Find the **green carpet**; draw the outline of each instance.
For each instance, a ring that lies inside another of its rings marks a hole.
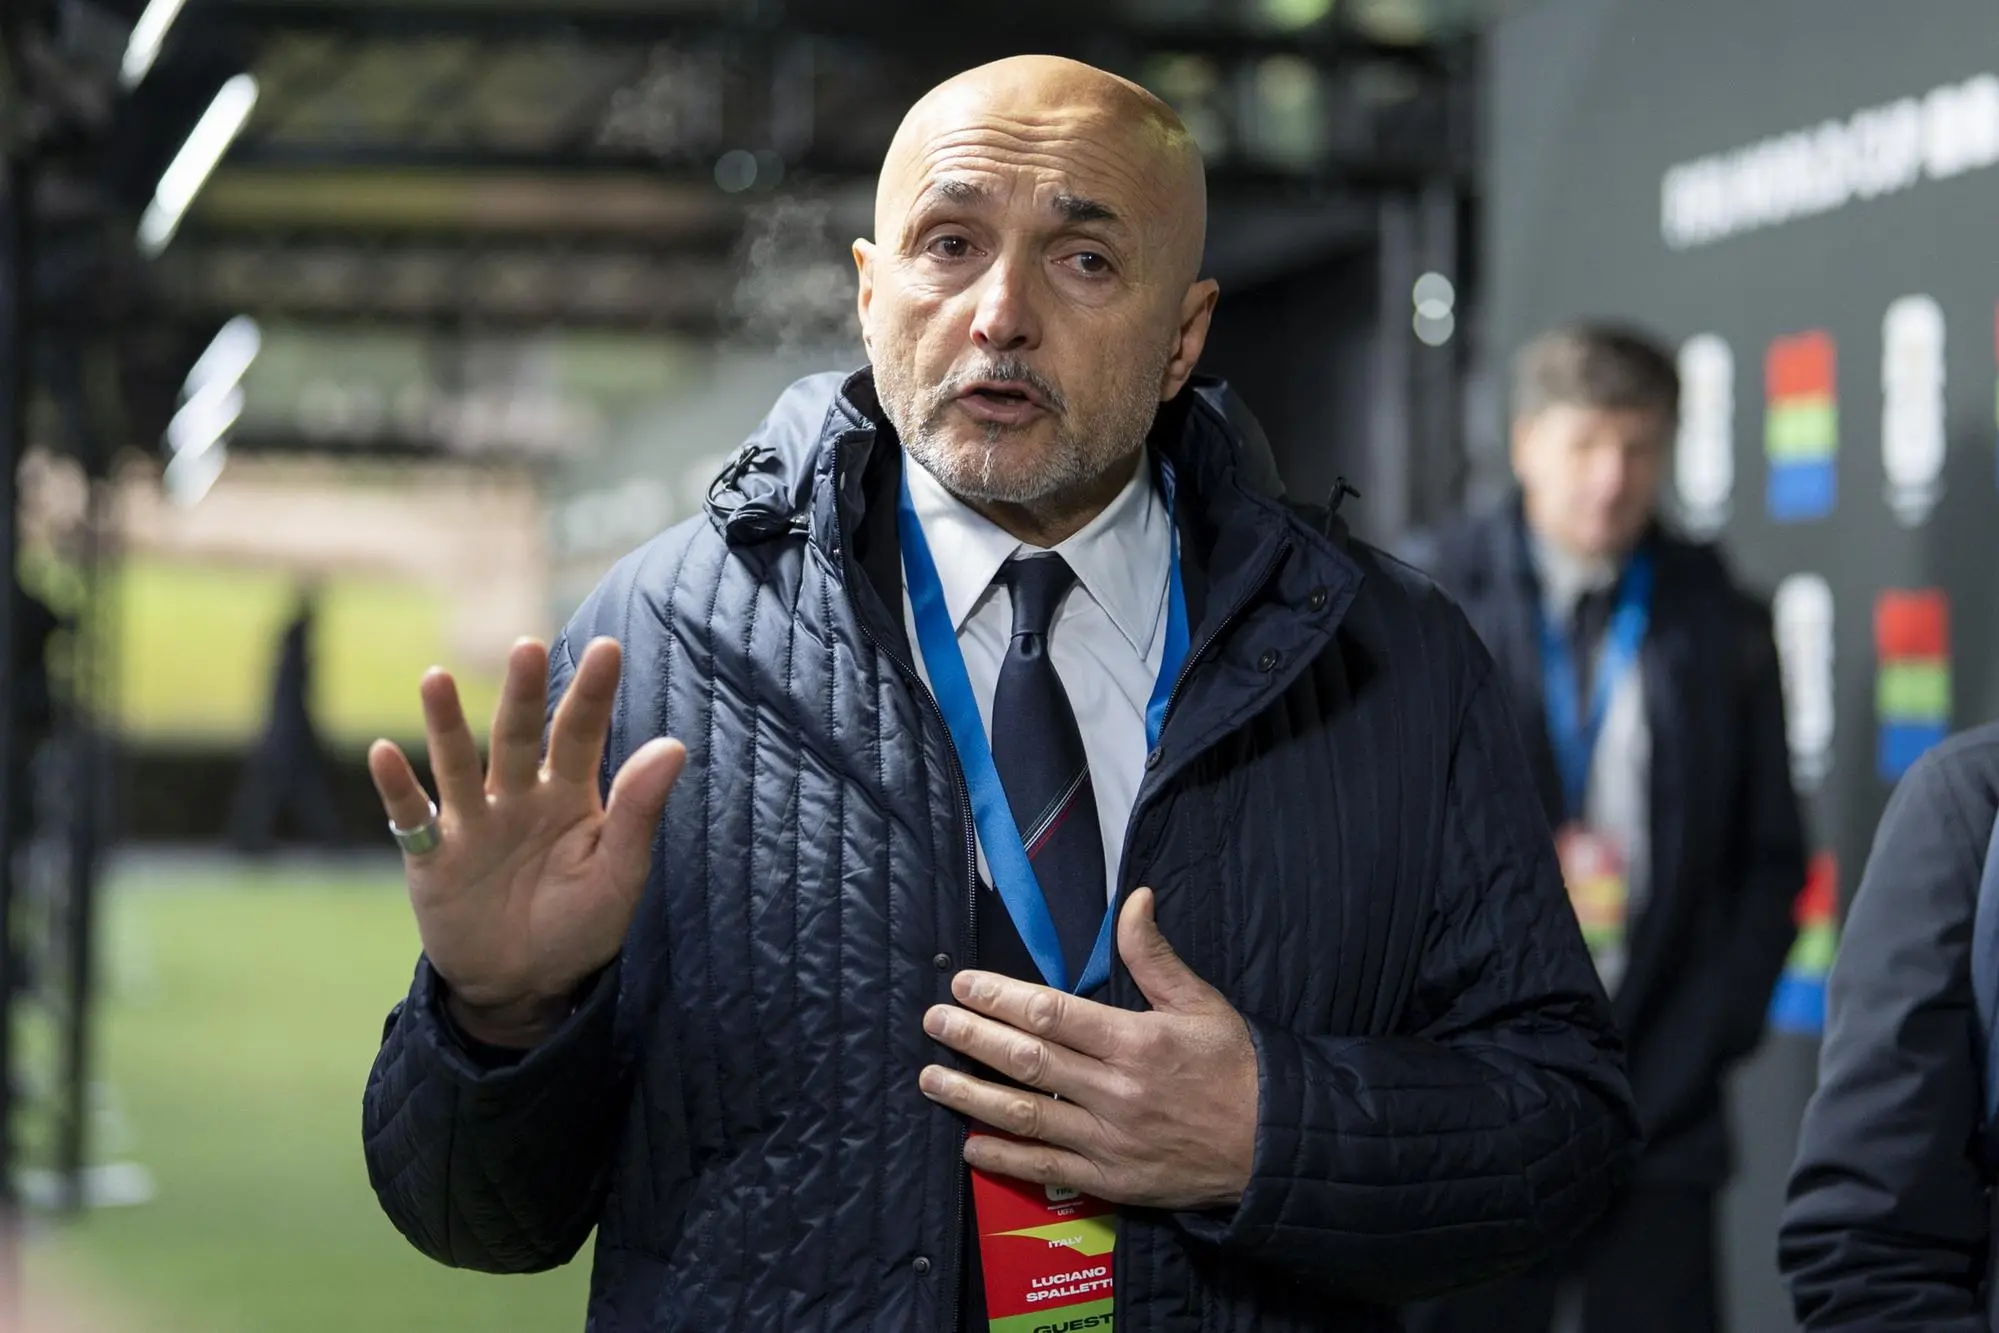
[[[417,946],[401,883],[372,876],[192,877],[127,879],[108,894],[104,940],[109,975],[99,1065],[131,1138],[128,1155],[156,1173],[158,1198],[144,1207],[103,1210],[41,1236],[30,1250],[28,1276],[60,1270],[140,1317],[145,1333],[535,1333],[581,1329],[589,1252],[560,1273],[530,1277],[497,1277],[446,1270],[411,1250],[379,1211],[367,1182],[360,1148],[359,1102],[384,1015],[405,989]]]

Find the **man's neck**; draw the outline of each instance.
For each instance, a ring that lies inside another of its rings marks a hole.
[[[1031,503],[1023,504],[959,497],[969,507],[1024,544],[1050,550],[1086,527],[1115,500],[1132,478],[1137,464],[1137,454],[1127,455],[1093,479]]]

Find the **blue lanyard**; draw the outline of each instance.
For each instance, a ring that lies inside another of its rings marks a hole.
[[[1589,768],[1615,689],[1635,663],[1647,629],[1654,573],[1649,553],[1641,550],[1629,563],[1608,625],[1585,714],[1575,660],[1566,636],[1543,606],[1540,613],[1544,698],[1549,733],[1563,788],[1566,820],[1581,819],[1585,807]]]
[[[1049,986],[1078,994],[1091,993],[1108,979],[1113,917],[1109,904],[1081,978],[1072,988],[1057,932],[999,778],[933,558],[914,508],[905,470],[917,464],[907,458],[897,513],[903,560],[920,650],[968,786],[977,831],[995,886],[1016,929]],[[1160,459],[1161,493],[1172,537],[1166,634],[1161,666],[1146,712],[1148,750],[1158,745],[1172,691],[1189,653],[1189,633],[1174,514],[1175,483],[1171,465]]]

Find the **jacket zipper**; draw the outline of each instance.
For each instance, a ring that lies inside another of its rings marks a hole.
[[[856,607],[856,621],[870,646],[893,662],[927,705],[947,741],[946,749],[959,801],[959,824],[963,837],[970,963],[978,964],[976,843],[969,793],[942,710],[912,664],[885,647],[869,625],[866,614]],[[1200,661],[1264,588],[1293,544],[1285,539],[1269,554],[1248,588],[1187,658],[1169,694],[1162,724],[1162,735],[1185,685]],[[957,1333],[961,1313],[963,1232],[965,1219],[965,1192],[962,1150],[967,1131],[961,1134],[961,1166],[955,1174],[952,1243],[959,1247],[960,1259],[951,1265],[953,1278],[947,1295],[949,1315],[943,1326]],[[1120,859],[1121,871],[1129,866],[1131,842],[1139,811],[1135,808],[1127,827]],[[1132,888],[1127,873],[1120,873],[1119,893],[1112,910],[1119,909]],[[856,572],[843,543],[842,574],[851,582]],[[1114,1286],[1114,1314],[1121,1317],[1124,1300],[1122,1289]]]
[[[1169,694],[1161,728],[1162,739],[1184,685],[1207,652],[1229,630],[1268,583],[1293,544],[1285,539],[1267,558],[1249,587],[1187,658]],[[1114,913],[1121,910],[1124,901],[1135,887],[1131,863],[1132,838],[1138,825],[1145,798],[1141,785],[1140,804],[1135,806],[1127,825],[1125,840],[1120,855],[1119,891],[1113,906]],[[1125,1238],[1121,1214],[1112,1258],[1114,1326],[1123,1324],[1127,1318],[1127,1292],[1116,1280],[1118,1256],[1124,1252]]]
[[[973,816],[968,788],[952,743],[947,720],[913,664],[884,646],[869,625],[867,615],[856,606],[856,620],[870,645],[894,664],[928,706],[947,742],[945,747],[959,800],[959,826],[963,833],[965,880],[967,895],[968,945],[971,965],[979,963],[976,851]],[[954,1175],[954,1221],[950,1243],[958,1248],[959,1259],[951,1265],[952,1279],[947,1295],[949,1315],[943,1326],[955,1332],[959,1326],[961,1298],[964,1279],[962,1258],[965,1217],[965,1169],[961,1152],[970,1130],[961,1130],[959,1166]],[[842,568],[849,580],[856,573],[843,551]]]

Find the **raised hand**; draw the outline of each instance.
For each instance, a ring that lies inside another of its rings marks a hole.
[[[647,879],[653,839],[668,793],[686,762],[685,748],[672,739],[653,739],[630,756],[614,778],[608,803],[600,798],[599,774],[621,666],[616,641],[603,637],[588,644],[549,728],[546,761],[542,752],[548,652],[531,639],[515,645],[492,726],[489,764],[483,769],[453,681],[442,669],[429,672],[420,686],[431,766],[437,785],[437,846],[405,857],[406,878],[424,952],[447,987],[452,1015],[474,1038],[504,1045],[533,1046],[566,1017],[576,987],[617,955]],[[433,806],[400,748],[380,739],[369,749],[369,770],[393,826],[415,830],[430,821]]]

